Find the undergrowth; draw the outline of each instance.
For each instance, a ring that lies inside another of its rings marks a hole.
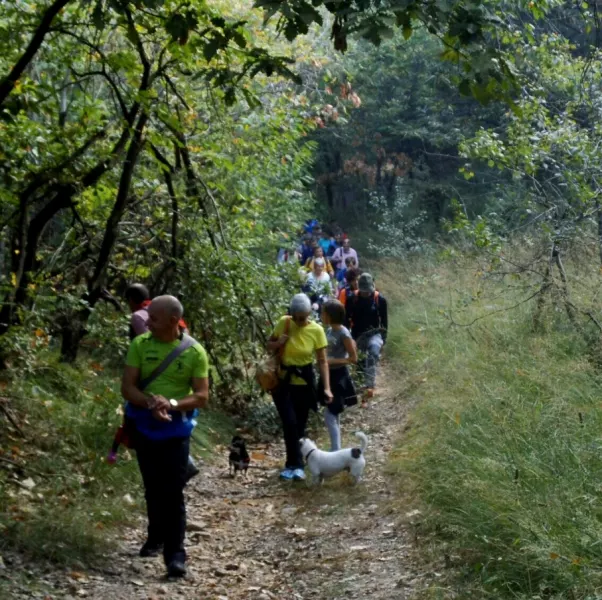
[[[119,393],[121,372],[103,368],[100,363],[83,360],[75,367],[59,363],[55,356],[49,352],[38,358],[26,377],[0,382],[4,410],[0,415],[0,550],[13,549],[30,557],[66,564],[86,563],[99,559],[109,550],[119,526],[132,525],[143,511],[144,505],[141,482],[134,454],[122,448],[116,466],[107,464],[105,457],[122,418],[122,399]],[[207,456],[215,444],[225,442],[234,430],[230,419],[215,410],[205,410],[200,413],[191,448],[192,456]]]
[[[602,383],[596,334],[575,330],[562,311],[548,305],[544,331],[533,332],[533,301],[508,310],[522,296],[505,280],[497,280],[484,274],[476,259],[457,262],[447,261],[380,265],[381,286],[394,299],[387,355],[406,370],[420,403],[411,416],[409,431],[396,449],[391,468],[406,493],[410,488],[423,515],[422,530],[428,533],[421,545],[422,559],[449,576],[424,592],[424,598],[492,598],[599,599],[602,589],[602,443],[600,439]],[[595,266],[567,265],[575,282],[583,275],[573,294],[595,294],[601,283]],[[461,326],[484,314],[490,315],[468,327]]]

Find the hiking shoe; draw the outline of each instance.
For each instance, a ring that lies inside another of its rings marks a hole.
[[[279,476],[281,480],[287,481],[291,481],[292,480],[294,475],[294,471],[290,468],[286,468],[281,471]]]
[[[194,477],[200,473],[200,470],[193,462],[189,461],[187,465],[185,479],[185,483],[187,483]]]
[[[181,577],[185,576],[187,571],[184,562],[178,561],[179,560],[174,560],[167,565],[167,577]]]
[[[158,556],[162,552],[163,548],[163,543],[152,543],[147,541],[142,547],[139,552],[139,556],[145,558]]]
[[[299,468],[293,470],[293,479],[296,481],[301,481],[305,480],[305,473],[303,469]]]

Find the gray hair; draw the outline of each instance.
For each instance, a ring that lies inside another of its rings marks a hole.
[[[180,319],[183,317],[184,311],[183,307],[181,303],[176,297],[169,295],[155,297],[152,301],[151,305],[167,312],[170,316],[174,316]]]
[[[314,259],[314,265],[321,266],[325,266],[325,262],[324,258],[319,257]]]
[[[290,306],[290,312],[292,316],[296,313],[304,313],[309,314],[311,311],[311,302],[309,298],[306,294],[301,293],[295,295],[292,300]]]

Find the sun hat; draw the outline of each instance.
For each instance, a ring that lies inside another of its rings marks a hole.
[[[364,273],[359,276],[358,285],[359,291],[361,292],[374,293],[375,289],[373,278],[371,274],[367,273]]]

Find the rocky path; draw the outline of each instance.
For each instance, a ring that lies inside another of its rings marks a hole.
[[[336,600],[340,599],[401,600],[409,598],[422,577],[412,570],[413,536],[395,486],[386,475],[387,455],[401,432],[405,416],[405,403],[400,394],[385,390],[367,409],[356,407],[343,415],[343,445],[355,444],[354,430],[362,429],[369,437],[365,478],[358,487],[344,474],[329,480],[321,488],[309,488],[303,483],[280,483],[276,477],[282,461],[282,446],[278,444],[251,447],[254,468],[249,470],[248,478],[229,479],[227,472],[227,450],[220,448],[214,462],[203,466],[201,474],[188,489],[189,531],[187,537],[190,575],[183,581],[166,581],[161,559],[139,559],[137,552],[143,541],[144,521],[135,529],[123,532],[120,548],[111,568],[101,571],[69,572],[45,579],[48,587],[38,596],[47,600],[81,598],[110,600],[159,599],[232,600],[303,599]]]

